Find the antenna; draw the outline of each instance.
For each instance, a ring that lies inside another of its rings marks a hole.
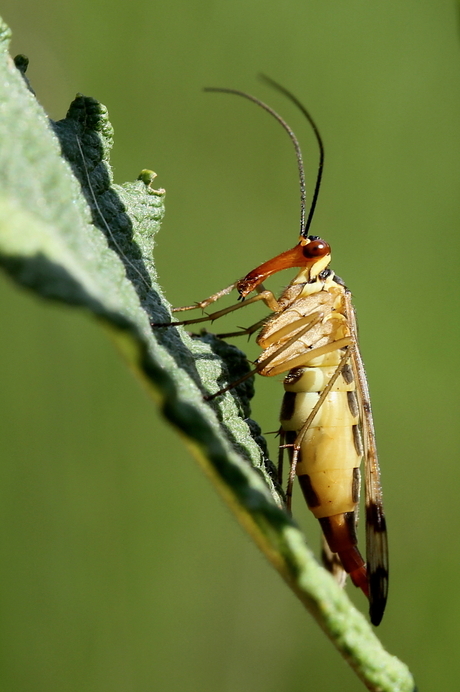
[[[291,100],[307,119],[312,128],[318,143],[320,155],[316,181],[307,221],[301,232],[302,237],[307,237],[309,229],[311,225],[319,194],[322,178],[325,154],[323,141],[318,128],[315,122],[309,112],[301,102],[287,89],[266,75],[260,73],[259,77],[268,84]]]
[[[299,143],[293,131],[284,119],[275,111],[269,106],[257,98],[245,92],[239,90],[224,88],[208,87],[203,90],[207,92],[217,92],[233,94],[241,96],[255,103],[265,110],[279,122],[288,134],[293,144],[296,154],[299,177],[300,193],[300,235],[305,238],[307,237],[314,213],[319,193],[321,183],[324,160],[324,147],[320,133],[312,117],[307,110],[295,96],[285,88],[270,78],[264,75],[260,75],[261,79],[283,94],[294,103],[305,116],[312,127],[318,143],[320,152],[320,157],[315,187],[313,196],[307,220],[305,223],[306,203],[306,197],[305,174],[302,155]]]

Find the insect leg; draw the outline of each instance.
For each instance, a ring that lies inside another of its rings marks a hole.
[[[279,430],[280,444],[278,450],[278,482],[282,487],[283,479],[283,461],[285,445],[286,433],[282,428]]]
[[[209,314],[204,317],[166,323],[155,323],[151,326],[158,327],[183,326],[209,321],[213,322],[221,317],[251,304],[262,300],[271,310],[275,312],[279,310],[279,306],[274,294],[270,291],[263,289],[250,299],[245,300],[223,309]],[[224,295],[226,295],[225,291],[229,292],[227,288],[210,298],[193,306],[188,306],[181,308],[174,308],[173,312],[205,307],[215,300]]]
[[[222,289],[206,299],[189,306],[178,307],[176,308],[172,308],[172,312],[176,312],[187,311],[199,308],[204,309],[209,305],[216,301],[222,297],[229,294],[236,286],[237,281],[234,283],[223,289]]]
[[[237,380],[211,395],[206,396],[205,400],[209,401],[226,392],[243,382],[254,374],[263,371],[270,362],[276,358],[287,348],[293,343],[294,343],[315,324],[322,319],[322,313],[314,313],[310,316],[310,320],[301,331],[297,333],[289,340],[267,358],[259,362],[255,368]]]
[[[262,319],[249,327],[245,328],[239,328],[239,331],[226,333],[220,333],[215,336],[222,339],[244,335],[248,335],[249,336],[260,329],[264,325],[267,320],[267,316]]]
[[[299,455],[299,450],[294,447],[296,435],[294,431],[287,431],[286,436],[287,445],[291,444],[290,450],[290,467],[286,490],[286,507],[288,512],[291,513],[293,487]]]

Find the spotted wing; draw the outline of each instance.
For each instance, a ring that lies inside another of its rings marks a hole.
[[[380,478],[380,469],[377,455],[373,420],[367,380],[358,344],[356,321],[353,308],[351,304],[351,295],[348,291],[346,295],[348,317],[354,343],[353,347],[352,362],[357,384],[357,392],[361,414],[364,449],[365,481],[366,525],[366,557],[369,588],[370,618],[372,623],[376,626],[381,622],[386,604],[388,588],[388,552],[387,535]]]

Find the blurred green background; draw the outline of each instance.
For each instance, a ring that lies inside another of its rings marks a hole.
[[[409,664],[422,690],[458,690],[460,659],[454,655],[460,636],[459,542],[460,514],[459,403],[458,399],[460,199],[460,45],[456,4],[437,0],[379,2],[291,0],[103,1],[2,0],[1,13],[14,32],[12,53],[25,53],[31,60],[29,75],[40,101],[55,120],[63,117],[76,91],[93,96],[107,105],[116,136],[113,158],[116,183],[134,179],[142,168],[154,168],[167,191],[165,224],[158,239],[157,258],[161,281],[172,304],[183,305],[205,297],[296,242],[298,230],[298,188],[294,155],[284,131],[261,110],[237,97],[201,93],[202,86],[234,87],[259,95],[283,114],[302,140],[310,190],[316,173],[317,151],[311,132],[293,106],[254,78],[261,70],[291,89],[313,112],[326,143],[325,177],[313,229],[333,246],[333,267],[354,292],[375,414],[390,535],[391,581],[388,611],[378,632],[387,648]],[[10,692],[130,692],[199,690],[203,692],[354,691],[363,688],[316,625],[246,537],[127,369],[96,322],[82,312],[42,302],[0,277],[1,322],[0,635],[0,689]],[[275,430],[282,391],[280,383],[259,378],[253,412],[265,431]],[[319,531],[296,493],[295,513],[316,546]],[[235,323],[250,324],[259,316],[256,308]],[[359,608],[367,610],[363,597],[349,589]],[[275,288],[290,280],[281,275]]]

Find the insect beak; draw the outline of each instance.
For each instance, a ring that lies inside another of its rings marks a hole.
[[[295,247],[280,254],[259,266],[247,274],[243,279],[239,280],[236,287],[242,298],[246,297],[249,293],[257,288],[266,278],[279,271],[290,268],[299,267],[311,267],[318,261],[319,257],[307,257],[304,251],[305,243],[298,243]]]

